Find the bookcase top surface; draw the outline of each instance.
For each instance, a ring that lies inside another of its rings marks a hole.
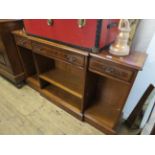
[[[97,54],[93,53],[90,53],[91,57],[97,58],[113,62],[118,64],[121,65],[131,68],[139,70],[142,70],[143,67],[147,57],[147,54],[142,52],[133,51],[132,50],[128,56],[115,56],[110,54],[108,50],[107,48],[107,50],[103,50],[103,51]]]

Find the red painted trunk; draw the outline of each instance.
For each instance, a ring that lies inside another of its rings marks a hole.
[[[78,24],[79,20],[75,19],[56,19],[52,20],[52,24],[48,23],[49,20],[43,19],[25,19],[24,22],[26,32],[31,35],[37,36],[57,42],[58,42],[88,50],[97,51],[113,42],[118,32],[117,26],[119,21],[118,19],[108,19],[104,20],[94,19],[87,19],[85,20],[85,24],[84,26],[80,28]]]

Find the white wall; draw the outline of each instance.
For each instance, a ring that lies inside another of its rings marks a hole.
[[[145,50],[148,54],[148,57],[143,69],[143,71],[140,71],[138,74],[132,89],[128,98],[126,104],[124,108],[124,113],[123,117],[126,119],[136,105],[142,95],[150,83],[154,84],[155,86],[155,20],[142,20],[138,28],[133,44],[132,49],[137,50],[135,51],[145,52]]]
[[[135,38],[133,40],[132,48],[130,49],[142,52],[146,52],[146,51],[151,40],[154,34],[155,30],[155,19],[144,19],[142,20],[141,20],[136,32]]]

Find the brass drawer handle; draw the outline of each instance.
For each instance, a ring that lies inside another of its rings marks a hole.
[[[85,26],[86,24],[86,19],[78,19],[78,27],[81,28]]]
[[[27,40],[19,40],[18,39],[17,44],[25,46],[27,44]]]
[[[67,62],[68,61],[72,63],[76,61],[77,60],[76,57],[68,55],[66,55]]]
[[[105,70],[106,73],[114,73],[115,69],[110,67],[106,67]]]
[[[44,48],[42,47],[40,47],[36,45],[33,46],[34,50],[41,52],[44,52]]]
[[[42,52],[46,53],[46,51],[42,46],[41,48],[40,46],[39,51]]]
[[[84,19],[79,19],[78,22],[78,27],[81,28],[85,26],[86,24],[86,20]],[[52,19],[47,19],[47,24],[48,26],[52,26],[54,24],[54,20]]]
[[[52,19],[47,19],[47,24],[48,26],[52,26],[54,24],[54,20]]]
[[[107,73],[114,73],[115,71],[115,69],[110,67],[104,66],[102,66],[102,69]]]
[[[118,70],[114,68],[108,67],[103,66],[104,71],[107,73],[112,74],[116,76],[120,76],[118,77],[123,76],[124,77],[128,75],[124,72]]]
[[[22,44],[24,45],[28,43],[27,42],[26,40],[22,40],[21,43]]]

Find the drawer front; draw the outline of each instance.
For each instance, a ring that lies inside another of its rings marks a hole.
[[[0,54],[0,63],[5,65],[6,64],[4,56],[1,52]]]
[[[89,65],[90,69],[95,70],[98,72],[102,73],[100,74],[105,74],[119,79],[129,82],[131,81],[133,75],[133,71],[126,69],[116,65],[116,64],[106,61],[104,61],[100,62],[100,60],[92,58],[90,59],[90,63]]]
[[[29,39],[19,36],[15,36],[15,40],[17,45],[30,49],[32,49],[31,45],[31,41]]]
[[[85,66],[84,65],[84,56],[83,56],[76,54],[73,53],[69,51],[55,47],[52,47],[34,42],[32,42],[32,47],[34,52],[48,57],[60,59],[72,64],[77,65],[81,67]]]

